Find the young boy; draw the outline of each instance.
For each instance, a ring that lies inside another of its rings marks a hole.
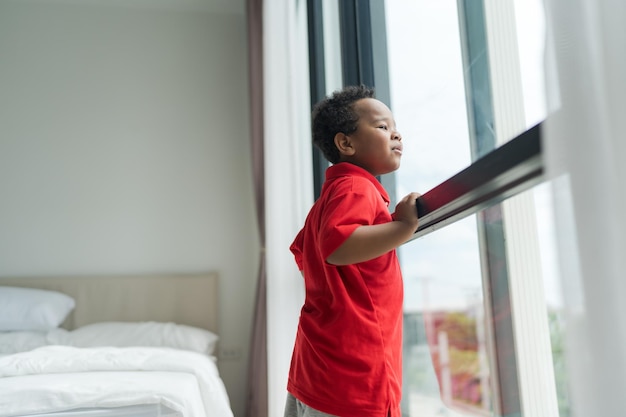
[[[288,382],[288,396],[284,417],[334,416],[347,417],[400,417],[403,284],[395,248],[409,239],[418,228],[416,203],[419,193],[408,194],[396,205],[394,214],[390,214],[388,194],[375,177],[399,169],[403,145],[392,114],[387,106],[374,98],[374,90],[361,86],[342,89],[317,104],[313,111],[312,129],[314,142],[333,165],[328,168],[320,196],[311,209],[304,224],[290,248],[305,279],[306,297],[301,311]]]

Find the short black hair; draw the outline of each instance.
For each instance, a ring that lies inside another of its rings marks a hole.
[[[366,98],[374,98],[374,89],[362,85],[358,86],[349,86],[335,92],[315,105],[312,114],[312,135],[313,143],[321,150],[324,155],[333,165],[340,161],[340,154],[334,142],[334,137],[338,133],[350,134],[356,130],[359,117],[354,108],[354,103],[359,100]]]

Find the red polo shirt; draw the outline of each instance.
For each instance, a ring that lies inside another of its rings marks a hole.
[[[306,296],[300,317],[288,381],[288,391],[305,404],[322,412],[343,417],[387,417],[390,410],[392,417],[400,417],[403,282],[395,249],[374,259],[352,265],[334,266],[324,260],[345,241],[357,227],[393,221],[388,208],[389,197],[382,185],[364,169],[348,163],[340,163],[328,168],[320,197],[311,208],[304,225],[290,248],[300,269],[304,274]]]

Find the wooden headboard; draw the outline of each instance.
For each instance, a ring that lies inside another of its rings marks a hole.
[[[218,333],[218,275],[215,271],[201,274],[145,275],[128,276],[16,277],[0,278],[0,285],[5,286],[31,287],[58,291],[72,296],[76,302],[76,307],[61,327],[70,330],[90,323],[106,321],[150,321],[173,322],[198,327]]]

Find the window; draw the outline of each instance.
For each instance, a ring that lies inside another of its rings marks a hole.
[[[548,190],[553,184],[542,182],[541,122],[547,114],[543,100],[543,20],[541,0],[460,1],[388,0],[384,2],[351,0],[336,3],[308,1],[318,9],[310,18],[310,38],[316,47],[310,58],[315,102],[334,89],[318,88],[329,76],[329,61],[320,66],[318,61],[332,40],[324,36],[323,24],[339,25],[341,58],[339,63],[343,85],[362,83],[376,88],[378,98],[390,105],[406,144],[401,169],[381,181],[396,200],[414,190],[425,194],[420,200],[421,222],[416,238],[399,249],[405,282],[405,328],[403,413],[409,417],[440,415],[458,416],[511,415],[570,415],[562,346],[562,316],[554,250],[550,239],[553,222]]]

